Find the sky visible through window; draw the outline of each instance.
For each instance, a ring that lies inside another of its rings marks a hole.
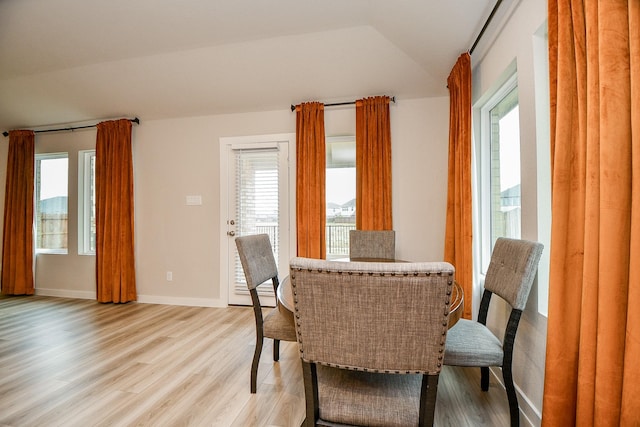
[[[42,159],[40,166],[41,179],[40,186],[40,200],[43,200],[59,196],[68,197],[68,158],[55,158],[53,159]]]
[[[326,198],[327,202],[335,203],[341,206],[355,198],[356,191],[355,186],[355,168],[328,168],[326,172]]]
[[[519,120],[519,108],[518,105],[499,120],[500,148],[500,190],[503,191],[520,184],[521,175],[520,172],[520,143]]]

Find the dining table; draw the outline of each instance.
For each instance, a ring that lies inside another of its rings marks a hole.
[[[288,274],[280,284],[277,289],[278,309],[288,316],[291,316],[295,309],[294,297]],[[462,288],[458,282],[454,281],[452,290],[448,323],[448,328],[451,328],[461,318],[464,306],[464,293]],[[331,260],[337,262],[409,262],[407,261],[398,259],[376,258],[339,258]]]

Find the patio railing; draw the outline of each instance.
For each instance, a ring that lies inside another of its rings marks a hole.
[[[349,230],[355,229],[355,224],[326,224],[326,239],[327,259],[345,257],[349,255]],[[276,236],[278,231],[278,226],[262,224],[263,225],[257,225],[256,230],[257,233],[265,233],[269,235],[272,242],[277,242]],[[274,247],[274,252],[278,254],[278,248]]]

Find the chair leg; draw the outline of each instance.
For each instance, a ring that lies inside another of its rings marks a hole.
[[[279,348],[280,340],[276,339],[274,339],[273,350],[273,359],[275,362],[279,361]]]
[[[261,334],[258,334],[256,341],[256,345],[252,363],[251,372],[251,393],[255,394],[257,387],[257,372],[261,354],[263,345],[263,338]]]
[[[423,374],[421,392],[419,420],[419,426],[433,426],[435,413],[435,409],[437,397],[437,390],[439,378],[439,375],[431,375]]]
[[[520,418],[519,415],[519,408],[516,391],[514,386],[512,373],[510,364],[509,366],[503,366],[502,370],[503,374],[503,378],[508,399],[510,412],[510,417],[511,427],[518,427]]]
[[[301,360],[304,386],[306,417],[300,427],[315,427],[319,416],[319,402],[318,389],[317,368],[315,364],[305,362]]]
[[[487,367],[481,367],[481,389],[484,391],[488,391],[489,387],[489,368]]]

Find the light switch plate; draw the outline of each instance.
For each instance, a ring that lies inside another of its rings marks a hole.
[[[190,195],[186,196],[186,205],[194,206],[197,205],[202,205],[202,196],[200,195]]]

